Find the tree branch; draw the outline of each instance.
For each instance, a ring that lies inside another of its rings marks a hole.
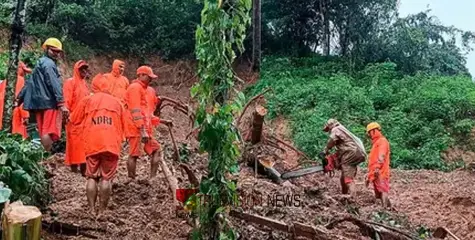
[[[280,143],[289,148],[297,153],[302,156],[309,161],[311,161],[311,159],[307,156],[306,155],[306,154],[297,149],[293,146],[290,144],[289,144],[278,138],[273,136],[268,136],[271,138],[279,143]]]
[[[250,99],[243,109],[243,110],[240,115],[236,123],[236,126],[239,126],[240,123],[242,118],[245,113],[247,109],[250,105],[251,103],[260,98],[263,97],[264,94],[270,91],[272,91],[272,88],[268,87],[270,88],[266,88],[264,91]]]

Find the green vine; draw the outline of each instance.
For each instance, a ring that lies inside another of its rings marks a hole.
[[[244,50],[244,41],[247,27],[250,23],[250,11],[252,4],[252,0],[213,0],[205,0],[201,16],[201,23],[196,32],[196,55],[199,62],[198,67],[198,74],[200,81],[191,90],[191,94],[199,103],[196,118],[196,124],[200,127],[199,138],[201,151],[208,153],[208,176],[203,178],[200,185],[200,193],[207,201],[200,201],[197,210],[200,220],[200,228],[195,230],[194,239],[235,239],[235,233],[223,220],[223,214],[232,205],[237,203],[236,184],[228,176],[237,171],[237,160],[240,154],[238,144],[240,140],[238,130],[233,124],[234,114],[242,109],[244,94],[234,89],[234,74],[231,65],[236,57],[235,47],[241,54]],[[230,97],[231,90],[235,92],[236,100]]]

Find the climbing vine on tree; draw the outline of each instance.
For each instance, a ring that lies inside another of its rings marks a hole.
[[[200,194],[205,196],[206,201],[200,201],[198,211],[201,226],[195,232],[195,238],[200,239],[235,239],[235,233],[226,223],[224,219],[224,213],[227,208],[237,202],[236,183],[229,179],[230,174],[237,170],[237,159],[240,154],[238,143],[240,139],[237,128],[233,124],[234,114],[241,109],[244,95],[233,88],[234,74],[232,68],[232,63],[236,57],[235,48],[241,53],[245,50],[243,43],[245,38],[246,28],[250,23],[251,0],[205,0],[201,16],[201,22],[196,31],[196,56],[199,62],[198,73],[200,80],[191,90],[192,95],[200,103],[196,115],[196,122],[200,129],[199,136],[200,150],[208,153],[208,176],[203,177],[200,186]],[[231,96],[238,96],[233,100]]]

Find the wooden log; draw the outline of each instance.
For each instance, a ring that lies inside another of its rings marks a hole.
[[[269,218],[251,214],[249,214],[233,210],[230,211],[230,216],[245,220],[246,221],[265,226],[278,230],[286,232],[290,232],[290,228],[289,227],[286,223],[272,219]]]
[[[262,137],[263,126],[264,122],[264,118],[267,113],[267,109],[260,105],[257,105],[253,114],[252,122],[251,137],[251,142],[252,144],[256,144],[260,142]]]
[[[41,229],[42,223],[41,221],[42,215],[39,209],[33,206],[26,206],[19,202],[15,202],[11,204],[8,201],[5,206],[2,222],[3,238],[1,239],[8,240],[20,240],[24,239],[35,240],[41,240]]]
[[[261,226],[265,226],[277,230],[293,234],[294,236],[305,237],[312,239],[327,240],[332,238],[328,238],[328,233],[324,230],[316,227],[299,223],[288,224],[284,222],[261,216],[241,212],[234,210],[230,210],[230,216],[245,220],[245,221],[257,224]]]
[[[347,216],[349,217],[345,217],[333,221],[327,225],[326,226],[327,229],[333,229],[338,224],[344,222],[350,222],[354,224],[360,228],[360,229],[368,234],[370,234],[373,232],[379,232],[381,231],[376,231],[372,225],[380,227],[387,232],[386,233],[386,234],[391,236],[391,239],[408,239],[415,240],[419,239],[415,236],[402,230],[380,223],[359,219],[351,216]],[[391,232],[393,232],[397,233],[397,235],[393,233]]]

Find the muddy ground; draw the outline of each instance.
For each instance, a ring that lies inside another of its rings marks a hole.
[[[357,198],[355,202],[349,201],[339,193],[338,177],[331,178],[320,173],[285,182],[279,186],[261,176],[256,179],[251,169],[243,165],[241,169],[238,189],[243,204],[240,209],[288,223],[298,222],[315,226],[322,226],[341,216],[351,214],[360,218],[395,226],[413,233],[442,226],[446,227],[462,239],[475,239],[475,173],[463,170],[446,173],[434,171],[409,171],[393,170],[391,180],[391,200],[396,210],[390,212],[382,211],[374,201],[372,189],[367,189],[364,185],[364,170],[360,171],[357,181]],[[175,215],[171,195],[161,170],[158,178],[147,182],[149,163],[146,158],[139,161],[137,170],[139,177],[137,181],[126,184],[125,154],[120,162],[118,174],[113,185],[113,192],[109,208],[104,215],[98,218],[92,216],[88,213],[85,192],[85,179],[79,175],[71,173],[62,163],[61,157],[51,160],[57,167],[52,182],[52,191],[55,201],[50,206],[55,218],[62,222],[100,229],[87,232],[101,239],[131,239],[135,240],[150,239],[187,239],[192,228],[186,219]],[[188,119],[183,115],[167,108],[161,117],[174,120],[174,136],[182,146],[182,159],[192,166],[199,178],[206,170],[205,158],[196,152],[196,141],[184,140],[190,129]],[[242,239],[290,239],[290,235],[235,219],[231,221]],[[167,129],[160,127],[158,131],[159,139],[163,145],[167,162],[177,177],[182,188],[188,184],[187,176],[178,168],[178,163],[172,161],[172,149]],[[359,228],[350,223],[342,223],[335,229],[327,232],[335,239],[372,239],[367,236],[363,236]],[[183,88],[178,91],[172,87],[160,86],[158,92],[162,95],[182,98],[186,103],[188,96],[188,90]],[[269,125],[280,137],[285,138],[288,133],[285,120],[279,119]],[[289,151],[281,157],[286,160],[278,164],[280,169],[288,169],[296,165],[296,155]],[[300,200],[285,205],[281,202],[276,206],[269,204],[268,199],[277,195]],[[90,239],[83,236],[65,236],[44,232],[44,239]],[[251,203],[248,196],[257,196],[264,200],[259,203]],[[47,214],[46,219],[54,218]]]

